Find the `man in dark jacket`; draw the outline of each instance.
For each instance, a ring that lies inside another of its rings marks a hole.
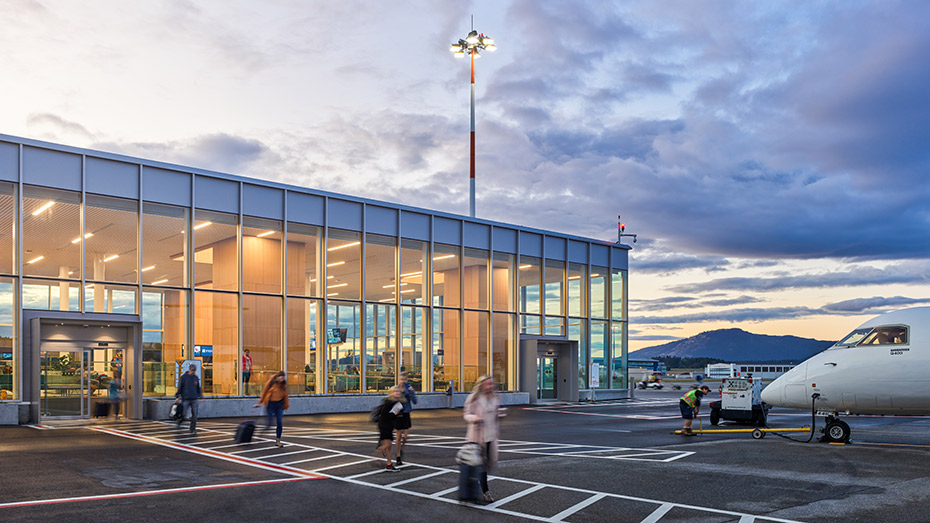
[[[190,423],[190,433],[195,433],[197,420],[198,402],[199,398],[203,396],[200,381],[196,374],[196,365],[191,364],[187,373],[181,376],[176,394],[176,402],[181,403],[181,415],[177,422],[179,428],[189,406],[191,414]]]

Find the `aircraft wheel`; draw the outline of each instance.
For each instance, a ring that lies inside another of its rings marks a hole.
[[[720,418],[720,414],[719,409],[711,409],[710,414],[710,421],[711,425],[715,426],[718,425]]]
[[[765,437],[766,433],[761,430],[757,428],[753,430],[751,434],[754,439],[761,439]]]
[[[825,436],[828,442],[847,442],[849,439],[851,431],[850,427],[844,422],[838,419],[834,419],[827,424],[824,430]]]

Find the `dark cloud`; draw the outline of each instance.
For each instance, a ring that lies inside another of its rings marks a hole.
[[[628,337],[630,340],[639,341],[676,341],[684,339],[680,337],[659,335],[652,335],[632,336],[632,335]],[[632,352],[629,356],[633,356],[636,352]]]
[[[887,297],[875,296],[870,298],[864,298],[847,300],[839,302],[830,303],[823,306],[825,310],[833,312],[848,313],[855,313],[872,312],[876,314],[885,309],[892,309],[899,308],[921,304],[930,303],[930,298],[910,298],[901,296]]]
[[[807,316],[825,314],[825,311],[803,307],[779,307],[777,308],[749,308],[714,311],[708,311],[691,314],[660,316],[641,316],[630,313],[630,321],[639,324],[687,324],[724,321],[733,323],[748,322],[761,322],[779,319],[795,319]]]
[[[728,265],[728,261],[724,257],[712,256],[703,257],[671,253],[667,254],[661,254],[655,251],[651,251],[649,256],[641,259],[635,249],[630,256],[630,268],[638,273],[654,273],[667,274],[690,269],[704,269],[708,270]]]

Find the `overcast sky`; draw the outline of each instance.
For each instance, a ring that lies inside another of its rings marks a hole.
[[[788,334],[835,340],[878,312],[930,302],[930,30],[930,2],[915,0],[789,2],[574,1],[305,1],[7,0],[0,12],[1,132],[463,214],[468,212],[469,64],[453,57],[447,48],[472,28],[494,37],[500,48],[477,61],[478,217],[614,241],[617,214],[638,237],[630,262],[630,337],[632,350],[718,328],[738,327],[761,334]]]

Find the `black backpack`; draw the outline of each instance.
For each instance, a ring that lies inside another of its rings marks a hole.
[[[371,422],[376,423],[380,421],[383,405],[379,403],[379,404],[374,407],[369,414],[369,418]]]

